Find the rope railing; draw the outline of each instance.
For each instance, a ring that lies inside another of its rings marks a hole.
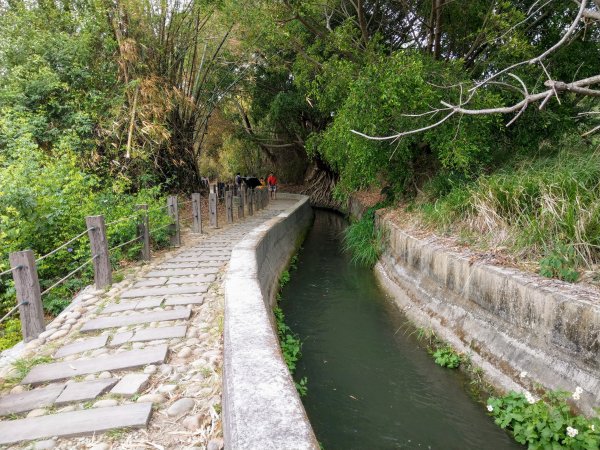
[[[111,248],[109,248],[109,251],[112,251],[118,249],[136,241],[140,240],[143,236],[144,235],[140,235],[135,238],[128,241],[115,246]]]
[[[199,193],[193,193],[190,200],[179,201],[177,196],[169,196],[165,205],[148,209],[147,205],[138,205],[137,213],[105,223],[102,215],[86,217],[86,229],[46,254],[36,259],[32,249],[10,253],[11,268],[0,272],[0,277],[12,274],[18,304],[10,309],[0,320],[0,324],[22,307],[21,312],[28,311],[21,316],[23,336],[26,341],[36,338],[45,328],[43,307],[41,297],[45,295],[77,274],[90,264],[94,265],[94,283],[97,289],[108,288],[112,283],[111,253],[123,247],[137,242],[141,243],[141,257],[146,261],[150,260],[150,234],[172,227],[170,246],[177,247],[181,245],[180,234],[182,222],[191,227],[191,233],[202,233],[202,209],[203,202]],[[88,234],[92,257],[87,260],[42,291],[38,278],[38,263],[54,255]],[[125,222],[137,219],[138,236],[109,248],[107,228]],[[218,228],[217,206],[219,201],[217,192],[212,188],[208,198],[208,215],[211,227]],[[161,212],[169,217],[169,223],[154,228],[150,226],[149,213]],[[231,189],[225,192],[225,205],[228,222],[233,222],[233,205]],[[190,208],[181,208],[190,204]],[[243,218],[243,212],[237,216]]]
[[[23,267],[22,265],[18,265],[18,266],[11,268],[0,273],[0,277],[4,276],[13,272],[17,270],[22,268]]]
[[[96,255],[91,258],[62,278],[56,282],[48,288],[41,292],[40,296],[43,296],[54,288],[61,284],[72,276],[80,271],[86,266],[94,261],[98,256],[99,255]]]
[[[135,213],[135,214],[115,220],[105,224],[106,228],[107,227],[120,223],[129,221],[133,219],[139,219],[140,214],[139,213]]]
[[[55,249],[44,255],[35,260],[36,263],[39,262],[56,253],[82,237],[88,233],[89,231],[93,231],[95,229],[92,227],[90,227],[78,235],[63,244]]]
[[[168,227],[170,227],[174,225],[177,225],[173,222],[168,224],[167,224],[163,226],[157,228],[153,228],[150,230],[150,234],[152,234],[154,232],[159,231]]]
[[[0,319],[0,323],[1,323],[9,317],[16,311],[17,311],[20,306],[28,304],[28,302],[21,302],[18,304],[10,310]]]

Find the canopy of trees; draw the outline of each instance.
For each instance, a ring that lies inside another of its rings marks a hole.
[[[1,269],[6,267],[6,253],[27,246],[52,249],[88,210],[135,201],[135,196],[157,200],[159,190],[198,190],[200,176],[227,178],[238,172],[259,177],[274,169],[282,181],[303,182],[316,203],[331,205],[359,188],[384,189],[391,199],[412,199],[423,194],[430,203],[427,210],[441,223],[466,217],[486,233],[498,225],[528,230],[523,239],[540,247],[555,239],[580,244],[580,254],[595,255],[600,244],[600,185],[585,161],[596,161],[600,126],[600,0],[158,0],[0,0],[0,211]],[[83,205],[70,226],[65,211]]]

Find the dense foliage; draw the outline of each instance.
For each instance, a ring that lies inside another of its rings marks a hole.
[[[289,169],[289,149],[302,147],[311,165],[306,174],[306,190],[317,199],[321,190],[341,201],[358,189],[382,189],[393,199],[420,205],[414,210],[434,224],[473,232],[474,239],[491,235],[507,238],[495,245],[529,251],[528,257],[539,260],[562,245],[574,246],[578,262],[594,263],[600,259],[594,231],[596,212],[594,163],[599,142],[597,132],[578,137],[598,126],[598,97],[569,93],[510,114],[454,114],[446,119],[445,105],[466,104],[470,110],[488,109],[518,103],[527,93],[543,91],[546,79],[570,81],[600,74],[600,28],[595,20],[577,23],[570,38],[538,64],[520,64],[483,87],[471,90],[493,73],[544,53],[560,40],[577,15],[577,2],[558,0],[548,5],[532,0],[451,2],[443,0],[382,1],[311,0],[283,2],[223,2],[223,10],[241,25],[235,31],[244,38],[238,50],[261,57],[253,61],[253,71],[235,93],[235,101],[224,111],[237,125],[228,142],[242,142],[237,147],[250,146],[270,162],[276,161]],[[422,130],[391,140],[368,139],[351,130],[373,137],[386,137],[413,130]],[[586,4],[596,12],[597,6],[591,1]],[[490,229],[500,226],[501,232],[489,233]]]

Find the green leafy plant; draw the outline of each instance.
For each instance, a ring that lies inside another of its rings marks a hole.
[[[291,374],[293,374],[296,368],[296,363],[301,356],[301,341],[285,322],[285,317],[283,311],[278,306],[273,309],[275,315],[278,335],[284,359]]]
[[[461,355],[456,352],[453,348],[448,345],[438,348],[432,353],[435,363],[443,367],[454,369],[459,367],[461,363],[462,359]]]
[[[490,397],[486,407],[499,426],[512,432],[516,441],[527,446],[532,450],[552,449],[587,450],[597,450],[600,446],[600,418],[589,419],[583,416],[573,414],[567,402],[570,393],[561,391],[554,391],[544,394],[541,399],[536,399],[530,392],[518,393],[513,391],[502,397]],[[574,400],[578,398],[577,389],[573,395]]]
[[[577,263],[577,256],[574,247],[569,245],[557,244],[548,254],[546,257],[540,260],[540,274],[546,277],[553,278],[557,278],[564,281],[571,282],[576,282],[579,277],[579,273],[576,269]]]
[[[279,281],[280,285],[280,288],[283,288],[290,280],[290,272],[287,270],[285,270],[281,273]]]
[[[308,391],[307,384],[308,380],[306,376],[302,377],[299,381],[295,382],[295,386],[300,396],[302,397],[306,396]]]

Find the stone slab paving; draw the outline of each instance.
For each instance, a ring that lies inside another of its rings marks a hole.
[[[133,298],[151,296],[158,296],[170,294],[188,294],[203,293],[207,292],[209,287],[208,283],[200,285],[198,284],[190,286],[186,285],[158,287],[152,288],[152,287],[128,290],[122,294],[121,298]]]
[[[71,355],[97,349],[105,346],[109,337],[105,335],[101,335],[99,336],[78,341],[63,346],[54,354],[55,358],[60,358]]]
[[[131,397],[136,394],[144,388],[148,383],[150,375],[142,373],[142,374],[134,373],[125,375],[111,390],[111,394],[119,395],[125,397]]]
[[[115,328],[132,325],[162,321],[168,321],[180,319],[187,319],[190,317],[191,311],[187,309],[174,309],[176,310],[155,311],[148,313],[138,313],[125,316],[103,317],[93,319],[85,323],[80,330],[83,332],[100,330],[110,328]]]
[[[187,326],[184,325],[180,326],[176,326],[144,329],[133,332],[134,331],[129,331],[118,333],[111,339],[110,346],[113,347],[117,347],[129,342],[139,342],[186,337],[185,336],[187,331]]]
[[[104,371],[128,369],[147,365],[161,363],[165,361],[168,350],[167,344],[146,349],[129,351],[101,358],[89,359],[36,365],[32,369],[20,383],[35,385],[43,383],[71,378],[81,375],[96,373]]]
[[[174,285],[194,284],[201,283],[213,283],[216,279],[216,275],[212,274],[207,275],[191,276],[187,276],[171,277],[167,278],[166,284],[167,286]]]
[[[201,305],[205,302],[205,298],[201,296],[185,296],[179,295],[181,296],[165,296],[165,306],[188,305]]]
[[[55,358],[54,362],[34,366],[18,385],[11,385],[0,394],[0,445],[15,443],[9,450],[22,450],[32,448],[25,442],[37,439],[50,439],[38,444],[58,450],[91,449],[100,441],[101,448],[127,449],[158,448],[207,448],[221,450],[223,445],[220,422],[223,300],[222,285],[223,273],[233,246],[247,233],[281,211],[282,207],[276,205],[244,220],[217,230],[209,230],[209,235],[183,235],[186,247],[157,258],[150,264],[133,269],[133,273],[107,291],[99,290],[83,295],[53,321],[39,338],[25,345],[24,357],[42,356]],[[98,435],[106,430],[128,428],[116,437]],[[159,412],[152,417],[151,426],[142,432],[132,428],[147,426],[153,409]],[[99,335],[81,338],[79,331]]]
[[[124,301],[117,304],[108,305],[107,307],[102,310],[102,314],[109,314],[117,312],[121,312],[125,311],[141,309],[154,308],[160,306],[163,301],[163,297],[153,298],[141,300]]]
[[[220,271],[220,267],[203,267],[199,268],[192,268],[170,269],[159,270],[148,272],[144,277],[172,277],[185,276],[205,274],[216,274]]]
[[[67,384],[65,388],[59,396],[55,399],[54,404],[58,406],[64,405],[69,403],[93,400],[107,391],[120,380],[117,378],[108,378],[88,381],[76,382]]]
[[[65,384],[63,383],[42,388],[9,395],[2,398],[0,398],[0,416],[19,413],[29,411],[33,409],[52,405],[56,399],[65,388]]]
[[[69,412],[39,417],[0,422],[0,444],[8,444],[57,436],[67,437],[106,431],[115,428],[134,428],[145,427],[149,420],[152,409],[152,403],[138,403],[119,406]]]

